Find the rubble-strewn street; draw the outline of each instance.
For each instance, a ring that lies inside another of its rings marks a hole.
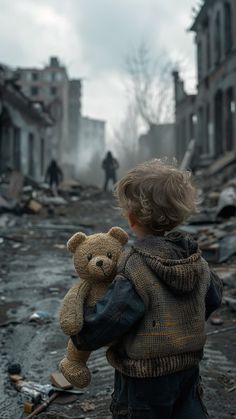
[[[2,360],[0,370],[1,383],[0,398],[0,419],[16,419],[23,418],[23,406],[28,397],[16,390],[10,382],[7,370],[10,364],[21,364],[21,373],[26,380],[44,384],[50,384],[50,374],[57,370],[57,366],[64,353],[67,340],[60,329],[58,319],[58,309],[65,292],[77,278],[73,268],[71,256],[65,246],[67,239],[76,231],[83,231],[89,234],[98,231],[105,231],[115,224],[127,228],[117,209],[111,195],[95,189],[81,194],[79,200],[70,200],[64,205],[54,206],[53,211],[51,206],[46,206],[36,215],[24,214],[20,216],[7,212],[0,214],[1,233],[0,238],[1,254],[0,279],[1,283],[0,306],[1,322],[0,326],[1,342],[0,351]],[[236,417],[236,321],[235,317],[236,305],[236,263],[233,256],[226,262],[214,266],[225,281],[224,302],[221,308],[208,324],[208,340],[203,361],[201,367],[205,392],[205,401],[212,419],[228,419]],[[109,418],[109,401],[112,390],[113,370],[108,366],[103,349],[95,352],[91,357],[90,366],[92,373],[92,382],[89,388],[83,390],[84,395],[76,396],[72,395],[56,400],[42,413],[38,416],[42,419],[57,418]]]

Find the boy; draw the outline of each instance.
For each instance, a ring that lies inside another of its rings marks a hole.
[[[154,160],[138,165],[118,182],[115,193],[122,211],[137,239],[121,258],[117,275],[105,296],[93,307],[86,307],[84,315],[84,326],[79,335],[72,337],[74,344],[81,350],[93,350],[113,342],[107,352],[108,361],[115,369],[115,384],[111,407],[113,419],[168,419],[201,419],[208,416],[201,399],[200,388],[199,363],[202,358],[206,338],[205,327],[205,320],[221,303],[222,285],[217,276],[210,271],[207,263],[201,256],[197,243],[185,234],[174,232],[168,233],[185,220],[195,210],[196,192],[189,172],[180,170],[159,160]]]

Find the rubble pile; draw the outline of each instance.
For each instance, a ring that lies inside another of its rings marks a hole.
[[[77,180],[69,179],[64,180],[59,186],[57,194],[51,190],[48,184],[43,182],[39,183],[28,177],[23,177],[23,175],[17,172],[9,171],[0,177],[0,214],[3,213],[10,212],[17,215],[28,214],[36,214],[46,208],[52,215],[54,211],[54,207],[61,207],[69,205],[72,202],[76,202],[81,199],[100,198],[103,192],[97,187],[92,185],[84,187]]]

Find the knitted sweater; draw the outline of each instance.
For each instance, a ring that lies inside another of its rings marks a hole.
[[[145,313],[143,318],[116,344],[110,347],[107,353],[108,360],[114,368],[127,375],[135,377],[149,377],[165,375],[197,365],[202,357],[206,337],[205,328],[205,299],[210,282],[210,272],[207,262],[202,258],[196,242],[180,233],[172,233],[164,237],[150,236],[136,242],[128,252],[123,256],[119,266],[119,272],[133,283],[137,292],[145,303]]]

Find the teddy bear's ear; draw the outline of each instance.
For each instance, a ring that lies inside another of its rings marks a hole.
[[[76,233],[68,240],[67,245],[67,249],[73,253],[76,251],[77,246],[85,240],[86,240],[87,236],[83,233],[81,232],[77,232],[79,233]]]
[[[122,228],[118,227],[113,227],[109,230],[108,234],[115,238],[116,239],[123,245],[125,245],[128,241],[128,235]]]

